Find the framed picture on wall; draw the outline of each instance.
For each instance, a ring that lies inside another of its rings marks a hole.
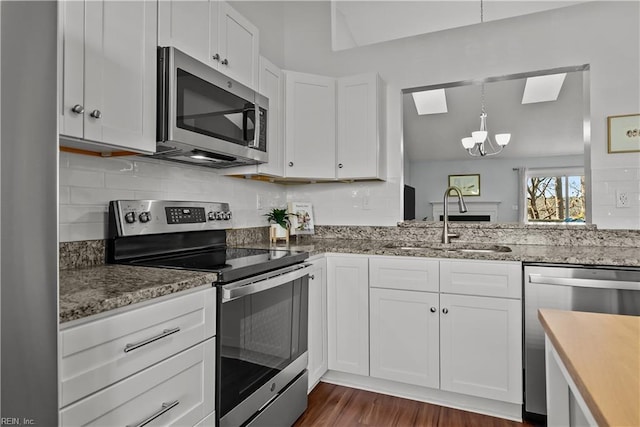
[[[460,188],[463,196],[480,196],[480,174],[467,174],[463,175],[448,175],[448,186],[455,186]],[[456,195],[456,192],[450,190],[449,195],[452,196]]]
[[[607,117],[608,131],[608,153],[619,153],[640,152],[640,114],[633,114],[629,115],[611,116]]]

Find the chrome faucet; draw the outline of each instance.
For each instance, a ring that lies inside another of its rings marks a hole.
[[[467,212],[467,208],[463,198],[462,193],[460,188],[456,186],[451,186],[446,189],[444,196],[444,209],[443,222],[442,243],[446,244],[450,243],[450,238],[458,238],[460,234],[453,233],[449,233],[448,224],[448,200],[450,191],[454,191],[457,193],[458,199],[459,212],[462,213]]]

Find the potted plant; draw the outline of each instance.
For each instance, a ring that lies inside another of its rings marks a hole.
[[[289,218],[289,214],[286,208],[282,209],[277,208],[273,208],[264,215],[267,219],[271,225],[270,232],[270,240],[274,242],[279,239],[284,239],[288,242],[289,236],[289,227],[290,223]]]

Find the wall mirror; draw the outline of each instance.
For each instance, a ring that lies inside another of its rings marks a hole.
[[[403,89],[403,129],[405,184],[415,189],[415,220],[438,220],[445,189],[449,182],[449,176],[479,176],[479,195],[465,198],[471,214],[481,212],[484,216],[480,220],[508,223],[523,222],[532,206],[527,207],[526,180],[523,174],[569,174],[584,173],[585,179],[577,184],[574,178],[566,179],[562,185],[565,191],[566,212],[558,214],[569,222],[570,203],[575,203],[575,186],[580,185],[584,204],[579,222],[589,219],[588,207],[590,170],[585,165],[585,150],[589,124],[588,99],[588,65],[583,65],[475,80]],[[510,141],[499,154],[473,157],[463,147],[461,139],[480,129],[480,115],[484,106],[488,136],[495,142],[495,134],[511,133]],[[405,200],[405,211],[411,211]]]

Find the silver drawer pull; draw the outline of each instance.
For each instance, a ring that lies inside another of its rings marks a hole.
[[[175,400],[175,401],[167,403],[162,403],[162,408],[144,420],[137,424],[133,425],[128,425],[125,427],[142,427],[148,424],[155,419],[166,413],[179,404],[179,400]]]
[[[175,327],[177,328],[167,329],[163,330],[163,332],[155,336],[151,337],[139,342],[131,344],[126,344],[124,350],[125,353],[129,352],[146,345],[171,335],[180,331],[180,327]]]

